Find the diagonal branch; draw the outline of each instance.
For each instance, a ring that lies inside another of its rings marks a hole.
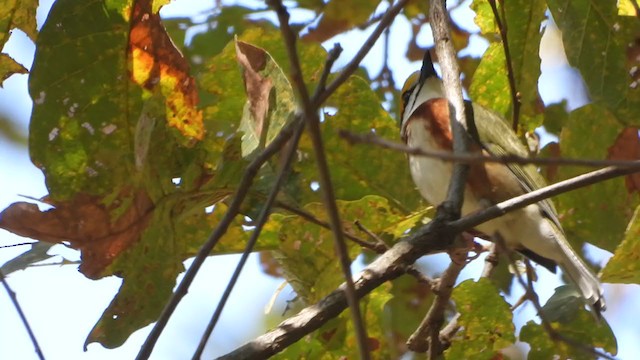
[[[33,331],[17,299],[16,293],[11,289],[7,281],[4,274],[0,271],[0,279],[6,291],[18,314],[24,326],[33,345],[35,349],[36,354],[40,360],[45,360],[44,355],[41,349]]]
[[[270,193],[259,214],[256,225],[246,246],[226,287],[210,321],[207,326],[199,344],[194,354],[193,359],[200,359],[207,343],[207,342],[221,315],[225,305],[232,291],[249,256],[253,250],[263,228],[269,218],[277,196],[284,181],[289,172],[289,169],[298,145],[299,141],[304,129],[304,122],[301,122],[296,129],[291,143],[285,155],[284,163],[279,171],[278,175]]]
[[[639,171],[635,169],[608,168],[582,175],[572,179],[540,189],[533,198],[526,194],[501,203],[496,206],[447,224],[435,221],[430,222],[399,242],[363,270],[355,284],[358,296],[364,296],[386,281],[392,280],[404,274],[408,266],[424,255],[444,251],[452,244],[442,239],[451,238],[451,234],[466,230],[504,214],[502,210],[497,212],[493,208],[503,209],[505,211],[512,211],[549,197],[611,178]],[[253,340],[221,358],[226,359],[262,358],[276,354],[340,314],[347,306],[343,285],[317,303],[304,309],[296,315],[286,320],[273,330]]]

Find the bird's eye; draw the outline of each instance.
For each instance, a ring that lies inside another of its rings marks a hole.
[[[402,98],[403,104],[405,107],[408,103],[410,99],[413,88],[413,87],[407,90],[402,93]]]

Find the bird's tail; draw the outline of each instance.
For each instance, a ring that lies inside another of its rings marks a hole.
[[[586,301],[594,310],[599,319],[600,313],[606,309],[605,301],[600,283],[598,278],[580,258],[574,251],[563,237],[558,240],[561,250],[562,260],[558,264],[575,284]]]

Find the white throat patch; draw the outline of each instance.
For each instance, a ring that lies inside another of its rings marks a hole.
[[[416,109],[422,104],[432,99],[439,98],[445,98],[442,81],[438,78],[433,76],[426,79],[423,86],[417,85],[415,87],[406,106],[407,106],[403,114],[401,130],[401,134],[404,138],[406,131],[407,121]]]

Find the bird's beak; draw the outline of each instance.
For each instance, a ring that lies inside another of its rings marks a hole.
[[[426,80],[427,79],[431,77],[437,77],[437,73],[435,71],[432,60],[429,49],[428,51],[427,49],[423,58],[423,63],[421,69],[419,82],[419,86],[422,86]]]

